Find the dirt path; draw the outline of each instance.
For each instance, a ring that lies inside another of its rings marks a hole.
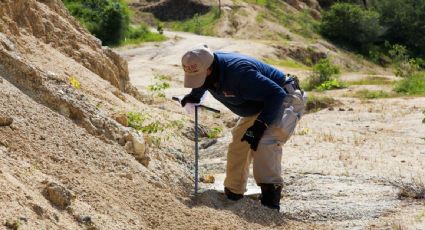
[[[294,136],[285,146],[282,164],[284,169],[285,186],[282,201],[282,218],[334,229],[390,229],[397,227],[412,229],[425,229],[424,205],[420,201],[399,199],[399,189],[392,185],[396,182],[410,181],[414,178],[425,180],[425,142],[420,138],[425,137],[425,127],[421,124],[422,116],[421,112],[424,108],[425,98],[398,98],[363,101],[348,97],[344,91],[326,92],[341,101],[342,105],[332,110],[326,110],[306,115],[300,123]],[[167,36],[173,37],[169,41],[158,44],[149,44],[136,48],[126,48],[118,51],[129,60],[131,82],[142,90],[153,82],[153,75],[164,74],[171,77],[172,87],[166,91],[167,96],[186,93],[188,90],[182,88],[180,63],[180,58],[184,51],[195,44],[205,42],[215,50],[237,51],[260,58],[273,53],[273,48],[257,42],[200,36],[184,33],[175,33],[167,32]],[[214,185],[203,184],[203,188],[220,187],[224,178],[226,150],[230,137],[229,129],[225,129],[223,135],[214,145],[201,151],[201,174],[213,174],[217,178]],[[220,195],[211,190],[201,196],[199,203],[219,209],[229,207]],[[221,109],[231,118],[230,113],[209,97],[207,103]],[[343,77],[352,80],[366,76],[356,72]],[[208,114],[203,114],[203,121],[207,120]],[[345,92],[355,90],[349,87]],[[256,186],[251,178],[251,186]]]

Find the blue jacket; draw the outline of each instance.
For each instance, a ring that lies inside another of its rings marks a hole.
[[[269,125],[273,123],[277,116],[286,94],[282,87],[285,82],[290,80],[285,74],[269,65],[251,57],[235,53],[214,52],[214,56],[215,70],[219,80],[217,87],[210,89],[204,87],[193,89],[191,93],[195,98],[201,98],[207,89],[218,101],[219,101],[236,114],[243,117],[251,116],[260,113],[257,119]]]

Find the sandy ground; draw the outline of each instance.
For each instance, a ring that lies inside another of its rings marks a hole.
[[[425,137],[425,127],[421,122],[423,116],[421,112],[425,106],[425,98],[417,97],[396,98],[373,100],[361,100],[349,97],[350,92],[366,87],[380,89],[386,86],[353,86],[348,89],[326,92],[328,96],[334,97],[341,101],[341,105],[332,110],[323,110],[316,113],[305,115],[298,126],[296,133],[284,148],[282,165],[284,170],[285,185],[281,202],[282,206],[282,221],[291,220],[307,223],[311,228],[321,227],[333,229],[425,229],[425,207],[422,200],[399,199],[400,190],[394,184],[402,181],[407,183],[413,179],[425,181],[425,142],[420,138]],[[249,41],[191,35],[186,33],[166,32],[171,39],[167,42],[146,44],[140,47],[123,48],[118,51],[129,61],[131,82],[140,89],[146,91],[146,87],[154,82],[154,75],[169,75],[172,87],[165,92],[167,97],[188,93],[187,89],[182,88],[182,71],[180,67],[180,56],[189,48],[199,43],[205,42],[214,50],[236,51],[260,58],[273,52],[273,48],[263,44]],[[201,150],[201,174],[215,174],[216,181],[214,185],[202,184],[202,188],[220,187],[224,177],[227,146],[230,138],[229,129],[225,127],[222,136],[213,146]],[[217,209],[223,209],[222,199],[215,191],[207,190],[201,197],[201,201]],[[234,119],[233,115],[210,96],[205,103],[222,110],[221,119]],[[214,118],[207,112],[202,112],[200,121],[207,126],[214,125]],[[353,80],[366,77],[364,73],[350,73],[341,77],[348,80]],[[298,73],[305,77],[306,72],[302,70],[283,70]],[[256,210],[248,208],[245,212],[255,216]],[[255,184],[251,177],[250,186],[255,190]],[[211,141],[204,138],[201,143]],[[165,101],[163,106],[173,102]],[[255,202],[244,199],[242,202]],[[393,75],[384,77],[394,79]]]

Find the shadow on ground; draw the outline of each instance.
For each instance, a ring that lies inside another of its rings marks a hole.
[[[270,227],[277,226],[281,226],[285,225],[285,219],[287,219],[284,213],[280,213],[278,212],[262,206],[258,200],[252,199],[246,197],[238,201],[233,201],[229,200],[221,193],[217,191],[213,190],[206,190],[197,196],[190,199],[187,203],[188,207],[205,206],[219,210],[227,210],[244,219],[248,222],[252,223],[256,223],[261,225]]]

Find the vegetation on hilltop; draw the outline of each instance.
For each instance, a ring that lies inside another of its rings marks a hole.
[[[140,26],[134,26],[130,25],[130,11],[125,0],[63,0],[64,4],[72,15],[77,18],[82,25],[88,29],[91,33],[102,41],[104,45],[116,45],[141,42],[146,41],[158,41],[163,40],[166,38],[159,34],[152,33],[146,25],[142,23]]]

